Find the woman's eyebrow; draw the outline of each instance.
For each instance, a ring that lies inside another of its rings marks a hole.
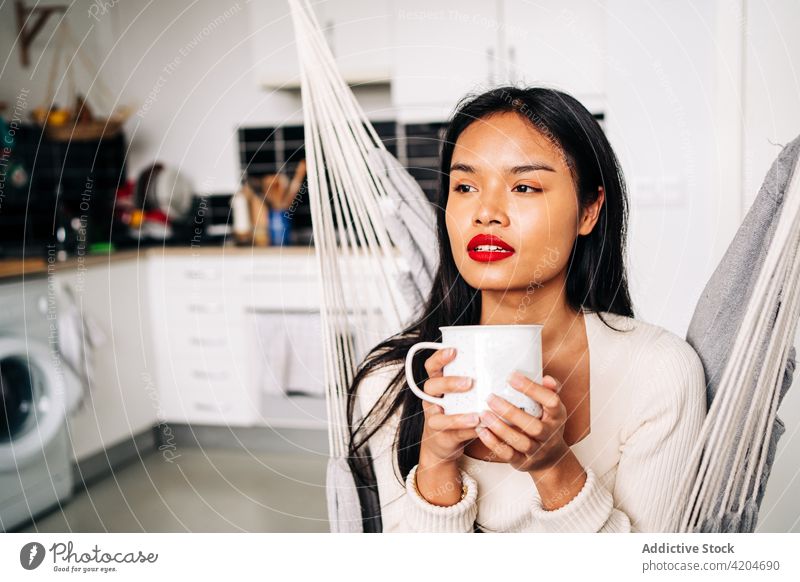
[[[450,168],[450,172],[461,171],[474,174],[476,171],[474,167],[470,165],[460,162],[452,164]]]
[[[540,162],[534,162],[536,163],[508,167],[505,169],[505,173],[510,174],[519,174],[536,171],[548,171],[555,172],[556,170],[547,164]],[[475,174],[477,170],[472,166],[462,162],[458,162],[451,165],[450,172],[461,171],[468,173]]]
[[[556,170],[550,166],[544,163],[540,162],[535,162],[537,163],[515,166],[506,168],[506,173],[513,174],[519,174],[528,172],[539,171],[548,171],[555,172]]]

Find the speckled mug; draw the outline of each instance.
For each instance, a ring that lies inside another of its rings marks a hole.
[[[542,417],[542,408],[538,403],[508,384],[507,379],[515,369],[537,383],[542,383],[542,344],[541,339],[542,325],[524,324],[509,324],[505,325],[472,325],[440,327],[442,342],[419,342],[409,349],[405,362],[405,369],[408,385],[419,398],[443,407],[445,414],[479,413],[489,408],[487,401],[489,394],[494,393],[536,417]],[[455,347],[457,356],[443,367],[443,376],[464,376],[473,378],[473,387],[466,392],[444,394],[441,398],[430,395],[421,390],[413,377],[412,363],[416,352],[426,349],[437,350]]]

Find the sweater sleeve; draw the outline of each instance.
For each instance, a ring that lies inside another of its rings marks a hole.
[[[669,332],[664,332],[656,342],[652,353],[637,364],[641,370],[630,416],[621,433],[622,444],[613,493],[604,487],[591,468],[586,468],[587,480],[581,491],[567,505],[552,511],[543,510],[539,496],[535,497],[532,522],[536,530],[550,532],[661,532],[666,530],[671,522],[670,507],[701,429],[706,413],[705,375],[700,358],[687,342]]]
[[[380,499],[382,527],[383,532],[472,532],[477,510],[477,481],[465,472],[461,471],[462,482],[467,485],[467,496],[457,504],[447,507],[438,506],[428,502],[416,492],[412,483],[418,466],[414,466],[402,484],[399,478],[400,474],[394,445],[399,425],[401,410],[397,410],[369,439],[369,446]],[[362,381],[358,389],[358,402],[362,415],[366,416],[380,396],[388,387],[389,383],[399,369],[394,366],[388,366],[369,373]]]

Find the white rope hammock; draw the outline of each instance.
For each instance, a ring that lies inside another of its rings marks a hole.
[[[357,367],[372,346],[403,329],[423,296],[429,293],[435,269],[425,251],[435,248],[435,215],[423,192],[383,145],[338,70],[308,1],[289,0],[299,49],[308,179],[315,249],[321,284],[321,313],[330,453],[327,476],[328,508],[332,532],[362,531],[361,511],[355,485],[346,460],[349,435],[346,417],[346,396]]]
[[[308,0],[289,0],[299,51],[309,187],[317,263],[320,277],[327,407],[331,458],[328,465],[327,486],[331,531],[362,531],[361,511],[355,485],[346,462],[349,434],[346,422],[346,395],[358,365],[371,347],[402,330],[430,290],[436,267],[435,213],[417,184],[386,150],[338,71]],[[800,295],[796,284],[800,270],[800,172],[795,170],[778,225],[712,405],[690,463],[691,468],[673,502],[674,531],[717,530],[725,515],[740,514],[760,482],[778,403],[778,393],[800,313]],[[765,351],[751,349],[766,345]]]
[[[752,504],[764,471],[768,447],[774,427],[783,375],[796,332],[800,308],[800,199],[800,172],[796,166],[784,196],[783,207],[763,265],[749,301],[715,397],[709,410],[698,442],[689,465],[700,470],[688,474],[676,496],[673,515],[680,517],[674,531],[726,531],[730,528],[723,520],[734,520],[748,508],[751,513],[758,510]],[[764,351],[757,346],[767,346]]]

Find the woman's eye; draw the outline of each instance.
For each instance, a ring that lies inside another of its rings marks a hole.
[[[470,190],[464,190],[464,188],[471,188],[471,186],[466,184],[460,184],[454,187],[454,191],[459,192],[467,192]]]
[[[515,187],[516,188],[523,188],[527,189],[522,192],[529,193],[540,192],[544,191],[540,188],[525,184],[521,184]]]

